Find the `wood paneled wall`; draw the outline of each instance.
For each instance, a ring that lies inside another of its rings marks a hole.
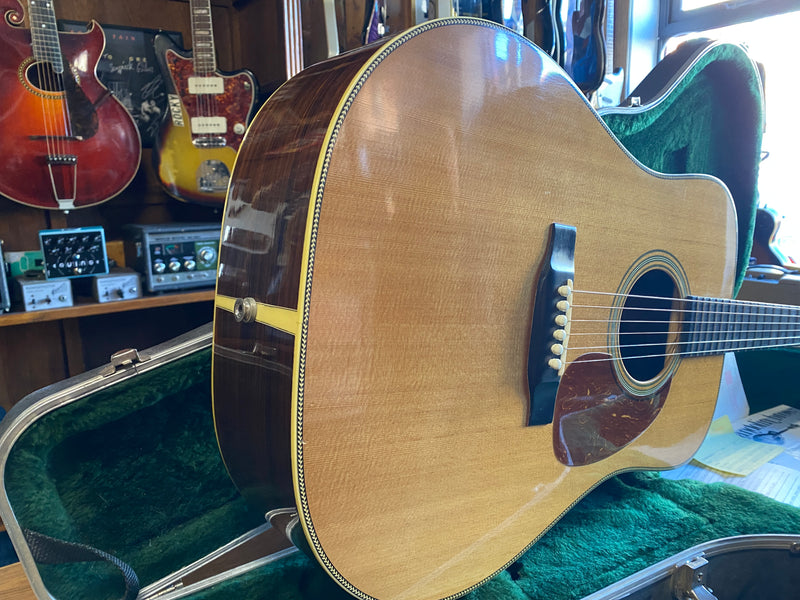
[[[125,347],[146,347],[171,338],[212,319],[211,304],[206,302],[194,305],[135,311],[110,315],[0,327],[0,406],[8,409],[28,393],[106,362],[111,353]],[[123,193],[104,204],[67,213],[30,208],[0,197],[0,235],[6,252],[38,249],[38,231],[42,229],[103,225],[108,239],[121,239],[123,225],[130,223],[158,223],[178,221],[200,221],[219,222],[222,210],[186,204],[169,197],[163,191],[153,170],[151,149],[145,147],[137,177]],[[275,0],[252,0],[248,1],[212,0],[213,20],[219,68],[223,70],[235,70],[246,67],[254,71],[266,90],[277,87],[283,76],[282,3]],[[93,19],[103,24],[180,31],[187,46],[191,45],[189,8],[187,0],[138,0],[134,2],[119,2],[111,0],[58,0],[55,5],[57,18],[87,22]],[[13,148],[2,148],[4,152],[13,152]]]
[[[107,362],[111,353],[126,347],[144,348],[172,338],[212,319],[211,303],[198,304],[0,327],[0,406],[8,409],[30,392]],[[183,203],[167,196],[157,179],[152,163],[152,150],[145,147],[137,177],[120,195],[103,204],[66,213],[30,208],[0,197],[0,235],[6,252],[38,249],[38,230],[100,225],[105,228],[107,240],[121,239],[123,226],[130,223],[159,223],[185,221],[220,222],[223,210]],[[283,19],[284,0],[211,0],[218,66],[221,70],[230,71],[247,68],[254,72],[261,86],[261,102],[286,79]],[[188,0],[138,0],[131,2],[108,0],[55,0],[56,18],[87,22],[93,19],[104,25],[163,29],[182,32],[185,46],[191,47],[191,30]],[[318,0],[300,0],[307,51],[306,65],[324,59],[326,50],[323,3]],[[367,0],[335,0],[340,51],[360,46]],[[412,25],[413,4],[410,0],[390,0],[388,5],[393,30]],[[13,152],[13,148],[2,148],[3,152]]]

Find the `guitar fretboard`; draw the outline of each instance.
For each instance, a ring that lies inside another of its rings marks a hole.
[[[54,6],[52,0],[29,0],[29,6],[30,26],[33,55],[36,60],[50,63],[54,72],[59,74],[63,72],[63,59],[60,47]]]
[[[605,67],[607,76],[614,72],[614,60],[613,56],[614,44],[614,0],[607,0],[606,7],[606,49],[606,63]]]
[[[190,0],[192,31],[192,44],[194,68],[195,73],[199,75],[210,75],[216,71],[216,61],[210,0]]]
[[[717,355],[726,352],[761,348],[795,346],[800,344],[800,307],[690,296],[687,300],[682,354],[694,356]]]

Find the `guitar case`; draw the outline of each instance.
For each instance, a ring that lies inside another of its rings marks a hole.
[[[249,508],[230,481],[216,444],[211,405],[211,325],[153,348],[119,353],[109,365],[38,391],[17,403],[0,425],[0,514],[37,598],[111,600],[115,598],[225,600],[350,598],[325,572],[288,542],[294,515],[276,506],[270,523]],[[681,577],[721,588],[737,572],[739,598],[788,597],[782,582],[792,576],[791,589],[796,589],[800,510],[730,485],[668,480],[651,471],[614,476],[591,491],[509,568],[465,596],[474,600],[614,598],[666,598]],[[662,171],[711,173],[727,183],[736,202],[739,222],[739,282],[744,276],[754,218],[762,120],[761,84],[756,67],[740,46],[704,41],[664,60],[634,93],[642,99],[639,105],[607,111],[602,115],[610,130],[648,167]],[[752,405],[774,401],[771,390],[754,384],[760,377],[742,372]],[[780,397],[780,402],[800,403],[796,393]],[[676,574],[675,563],[687,566]]]

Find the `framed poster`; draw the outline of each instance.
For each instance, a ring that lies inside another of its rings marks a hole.
[[[101,25],[106,37],[106,45],[97,66],[97,78],[121,101],[134,118],[140,133],[143,147],[152,147],[158,133],[160,124],[167,107],[167,96],[163,78],[154,49],[154,36],[158,33],[166,33],[178,46],[182,47],[182,34],[178,32],[108,25]],[[87,30],[87,23],[67,20],[59,20],[59,29],[66,32],[83,32]]]

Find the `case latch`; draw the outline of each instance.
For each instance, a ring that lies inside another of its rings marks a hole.
[[[702,556],[696,556],[685,563],[677,567],[672,576],[672,586],[673,598],[676,600],[718,600],[710,588],[705,586],[706,570],[709,562]]]
[[[110,358],[110,363],[100,372],[103,377],[110,376],[122,370],[133,367],[137,364],[143,363],[151,358],[149,355],[140,353],[135,349],[124,349],[113,354]]]

